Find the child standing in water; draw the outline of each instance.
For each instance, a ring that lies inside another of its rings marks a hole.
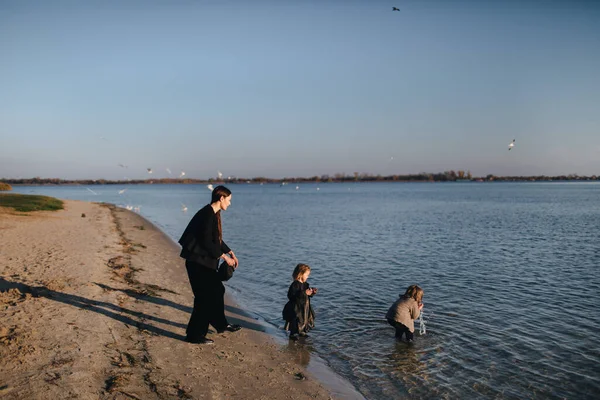
[[[310,304],[310,298],[317,293],[317,288],[310,288],[307,281],[311,270],[310,266],[303,264],[298,264],[295,268],[292,275],[294,279],[288,290],[288,301],[285,306],[282,313],[283,318],[286,322],[285,329],[290,331],[290,340],[297,340],[299,336],[308,337],[307,332],[314,327],[314,313]]]
[[[424,292],[419,286],[415,285],[409,286],[404,295],[400,296],[389,309],[386,315],[386,318],[389,324],[393,326],[396,330],[395,337],[400,340],[405,333],[406,339],[409,343],[413,341],[414,327],[414,320],[418,318],[423,307],[422,299]]]

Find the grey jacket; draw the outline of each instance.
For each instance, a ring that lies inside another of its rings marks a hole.
[[[418,318],[420,314],[419,307],[417,301],[412,298],[408,298],[401,295],[399,299],[395,301],[386,314],[386,318],[400,323],[407,327],[412,332],[414,332],[414,320]]]

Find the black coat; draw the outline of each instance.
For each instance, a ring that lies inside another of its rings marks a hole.
[[[290,285],[287,296],[289,300],[284,307],[282,314],[283,319],[289,323],[296,322],[298,325],[298,330],[301,332],[306,332],[313,328],[314,328],[314,312],[310,303],[310,296],[306,295],[306,290],[310,288],[308,282],[303,283],[296,280]]]
[[[216,270],[220,256],[231,251],[224,241],[219,241],[218,223],[217,216],[209,203],[196,213],[189,223],[179,241],[182,248],[180,256],[185,259],[202,265],[208,268]]]

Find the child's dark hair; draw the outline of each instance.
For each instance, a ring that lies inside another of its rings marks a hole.
[[[306,264],[299,263],[295,268],[292,275],[294,280],[295,280],[300,276],[306,272],[311,270],[310,266],[309,266]]]
[[[413,298],[417,303],[421,303],[422,301],[423,296],[424,292],[422,288],[421,288],[417,285],[412,285],[407,288],[407,289],[404,295],[404,297],[409,298]]]

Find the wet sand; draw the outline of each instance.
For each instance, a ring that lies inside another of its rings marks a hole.
[[[353,398],[356,393],[317,362],[307,369],[306,353],[276,341],[267,332],[268,328],[250,316],[228,297],[225,305],[230,323],[240,323],[244,328],[240,332],[219,334],[213,331],[208,336],[216,341],[214,345],[197,345],[184,342],[185,330],[194,301],[178,246],[162,232],[137,214],[112,206],[65,200],[65,210],[53,212],[18,213],[0,207],[0,397],[8,399],[157,399],[172,398],[195,399],[247,398],[260,399],[306,399]],[[331,380],[331,386],[324,387],[310,371]]]

